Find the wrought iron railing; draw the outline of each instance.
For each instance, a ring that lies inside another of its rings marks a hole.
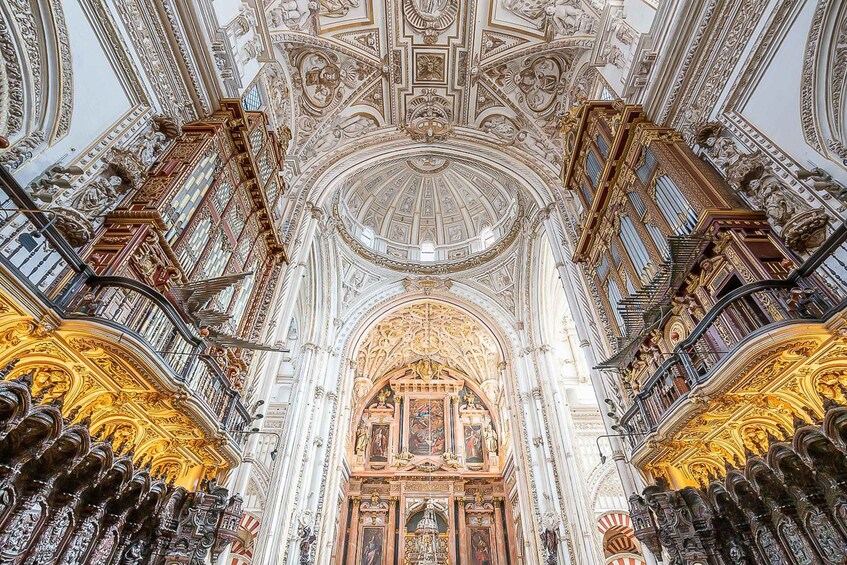
[[[821,248],[800,267],[783,280],[765,280],[742,286],[729,293],[717,302],[686,339],[680,343],[649,379],[621,419],[621,429],[628,433],[631,446],[635,448],[647,439],[644,435],[654,431],[672,410],[685,399],[693,388],[710,380],[727,359],[757,337],[779,326],[808,320],[825,321],[847,307],[847,224],[843,224],[835,231]]]
[[[217,362],[206,353],[207,346],[184,321],[170,302],[158,291],[136,280],[113,276],[98,276],[84,262],[55,227],[51,211],[40,211],[30,197],[4,169],[0,169],[0,264],[30,291],[38,295],[65,319],[90,319],[131,335],[145,344],[151,354],[169,368],[167,377],[186,386],[217,418],[223,428],[229,430],[235,440],[240,441],[245,437],[241,432],[250,421],[250,416],[240,397]]]

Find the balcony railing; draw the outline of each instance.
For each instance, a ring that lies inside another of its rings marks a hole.
[[[689,337],[679,344],[647,382],[621,420],[621,426],[626,433],[637,434],[628,438],[633,449],[646,440],[643,434],[653,432],[671,411],[686,398],[694,387],[710,380],[725,360],[753,339],[776,327],[796,321],[824,321],[847,307],[847,224],[842,224],[812,257],[783,280],[763,280],[740,287],[724,296],[699,323]]]
[[[82,260],[55,227],[50,212],[39,211],[37,206],[11,176],[0,166],[0,263],[23,284],[66,319],[91,319],[133,336],[147,345],[151,354],[168,367],[168,377],[187,386],[191,391],[216,417],[224,429],[229,430],[233,438],[240,441],[245,437],[242,432],[250,420],[249,413],[218,363],[206,353],[207,346],[184,321],[170,302],[158,291],[138,281],[124,277],[98,276]]]

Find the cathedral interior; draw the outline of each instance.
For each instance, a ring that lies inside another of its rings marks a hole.
[[[847,565],[847,2],[830,0],[5,0],[0,3],[0,564],[26,565]]]

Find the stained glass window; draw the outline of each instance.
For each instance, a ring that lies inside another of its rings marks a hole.
[[[603,86],[598,99],[606,101],[613,100],[616,98],[614,93],[607,87]]]

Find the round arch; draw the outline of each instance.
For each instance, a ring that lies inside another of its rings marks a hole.
[[[424,144],[399,136],[386,136],[385,130],[377,130],[339,149],[308,168],[301,176],[301,183],[309,188],[306,198],[316,206],[328,205],[332,197],[345,178],[374,166],[384,159],[410,157],[424,153],[428,155],[462,158],[482,163],[513,179],[521,185],[534,202],[541,207],[547,206],[555,200],[553,191],[544,188],[555,186],[558,181],[554,171],[542,168],[519,151],[494,144],[482,138],[467,136],[458,136],[450,140],[449,144],[439,142]],[[514,159],[509,159],[510,167],[504,165],[504,152]]]
[[[517,344],[517,335],[508,335],[504,328],[509,327],[490,315],[495,309],[502,310],[502,308],[486,297],[482,297],[483,305],[475,304],[453,293],[426,293],[422,292],[412,293],[405,292],[401,284],[397,284],[390,295],[386,296],[385,289],[375,289],[371,295],[362,299],[355,309],[348,314],[349,319],[356,320],[340,338],[344,344],[343,352],[346,358],[352,358],[367,335],[380,321],[394,311],[419,302],[441,302],[454,308],[467,315],[488,330],[497,346],[497,352],[501,361],[508,362],[512,357],[511,352]],[[455,285],[451,290],[457,290]],[[482,295],[477,290],[475,294]]]

